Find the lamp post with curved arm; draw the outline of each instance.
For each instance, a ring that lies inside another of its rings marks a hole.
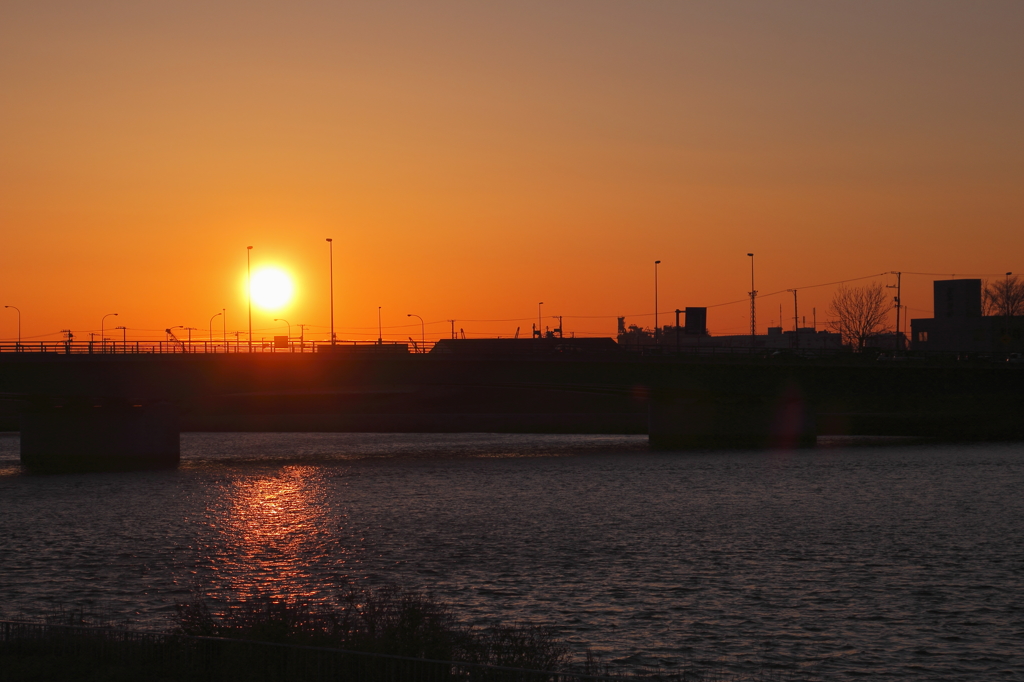
[[[101,319],[101,352],[105,352],[105,337],[104,333],[105,329],[104,323],[106,317],[111,316],[118,316],[118,313],[113,313],[104,315]]]
[[[290,348],[291,330],[291,326],[289,322],[285,319],[281,318],[274,318],[274,322],[282,321],[286,323],[288,332],[288,338]]]
[[[170,339],[172,338],[182,346],[184,353],[184,345],[173,333],[173,329],[185,329],[184,325],[175,325],[165,330],[168,337],[166,342],[171,343]],[[173,344],[169,347],[173,348]]]
[[[21,340],[21,313],[20,309],[15,306],[6,305],[3,307],[17,310],[18,316],[18,345],[20,348]]]
[[[654,308],[654,338],[657,342],[660,336],[660,331],[658,321],[658,266],[661,262],[661,260],[654,260],[654,300],[655,304]]]
[[[330,321],[331,325],[330,338],[331,346],[335,345],[334,316],[333,287],[333,238],[325,238],[329,245],[329,264],[330,308]]]
[[[425,324],[422,317],[418,315],[414,314],[407,314],[407,316],[416,317],[420,320],[421,324],[421,352],[425,352]]]
[[[209,336],[211,344],[213,339],[212,330],[212,323],[215,318],[222,315],[221,311],[210,317],[209,324]]]
[[[253,246],[247,246],[247,288],[248,310],[248,352],[252,353],[252,331],[251,308],[251,263],[250,256]]]

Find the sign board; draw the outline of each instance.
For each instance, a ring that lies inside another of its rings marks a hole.
[[[274,335],[274,347],[279,348],[288,349],[288,336],[278,336]]]

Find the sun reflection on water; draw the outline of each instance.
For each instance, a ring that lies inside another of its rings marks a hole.
[[[324,581],[325,574],[343,576],[348,549],[339,540],[344,534],[338,522],[334,521],[327,504],[322,475],[316,468],[308,466],[286,466],[274,475],[256,476],[237,480],[221,507],[213,511],[211,521],[219,537],[208,547],[210,575],[205,587],[235,599],[269,598],[273,599],[294,598],[314,600],[323,597],[334,581]]]

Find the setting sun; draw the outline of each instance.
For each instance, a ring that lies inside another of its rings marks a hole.
[[[294,288],[291,278],[282,270],[275,268],[266,268],[253,273],[251,280],[251,294],[253,303],[261,308],[271,310],[278,309],[285,305],[291,300]]]

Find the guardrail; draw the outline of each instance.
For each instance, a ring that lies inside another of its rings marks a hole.
[[[396,353],[427,353],[433,348],[434,342],[403,342],[385,341],[381,343],[366,341],[337,341],[334,345],[327,341],[291,341],[281,344],[263,340],[250,344],[244,341],[171,341],[138,340],[101,342],[91,341],[44,341],[25,343],[0,342],[0,353],[39,353],[77,355],[183,354],[300,353],[335,352]]]
[[[449,661],[432,660],[321,647],[291,645],[254,641],[12,621],[0,621],[0,659],[9,673],[14,665],[28,673],[59,674],[61,667],[96,670],[97,666],[113,666],[128,674],[180,680],[221,680],[321,682],[342,680],[356,682],[613,682],[624,679],[558,671],[542,671]],[[33,664],[45,669],[35,671]]]

